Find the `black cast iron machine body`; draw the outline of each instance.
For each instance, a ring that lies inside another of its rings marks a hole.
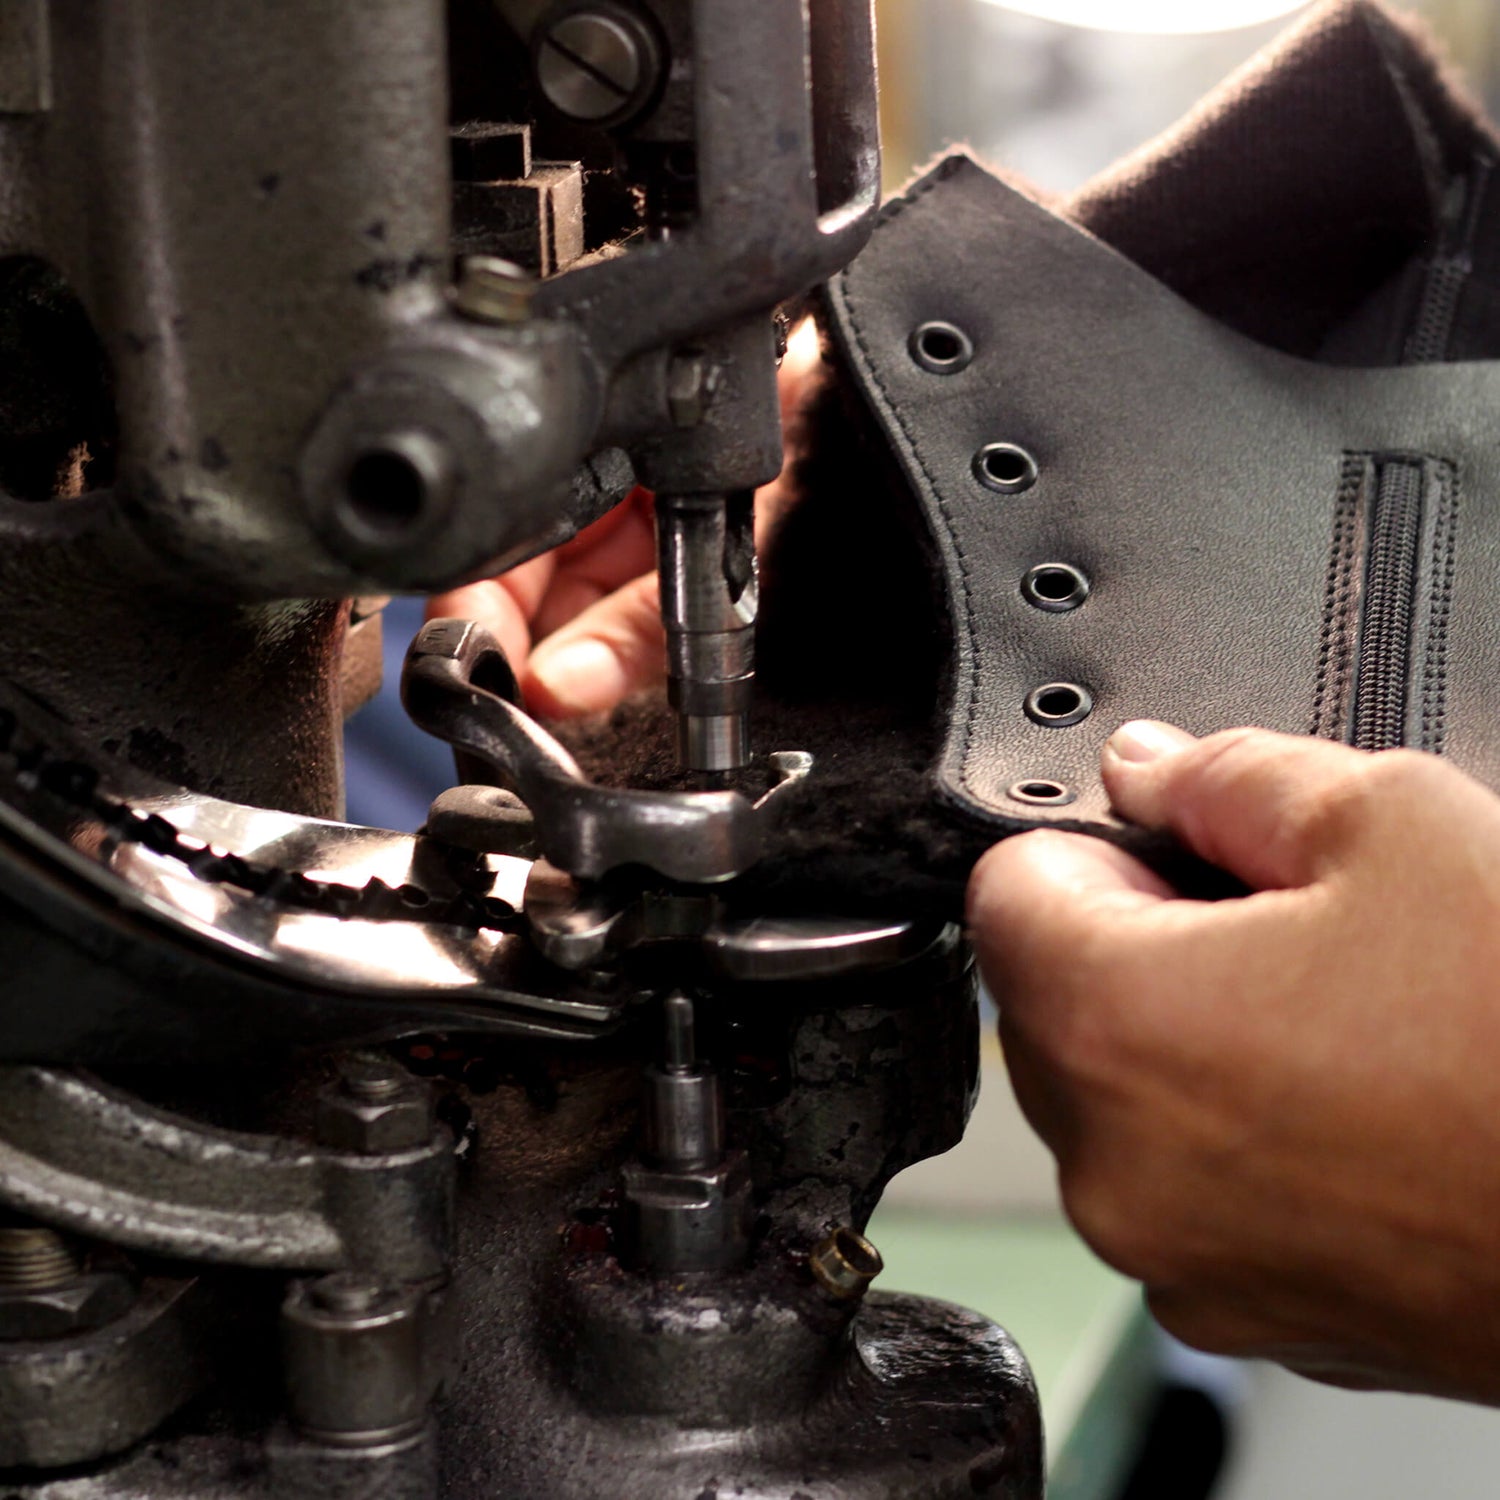
[[[28,1500],[284,1497],[907,1497],[1040,1495],[1040,1425],[1026,1365],[1001,1329],[953,1307],[866,1289],[880,1262],[861,1231],[891,1175],[959,1139],[976,1082],[974,986],[960,935],[939,923],[760,911],[732,893],[759,857],[781,791],[811,769],[795,745],[759,745],[748,717],[756,582],[749,496],[781,466],[776,373],[787,308],[857,253],[877,205],[872,19],[859,0],[166,0],[14,0],[0,32],[0,936],[0,1489]],[[488,576],[572,537],[640,482],[656,492],[671,698],[692,790],[646,792],[596,784],[523,708],[499,647],[470,621],[434,621],[411,647],[403,687],[412,718],[456,747],[462,775],[417,836],[342,823],[341,722],[370,689],[381,597]],[[758,795],[723,779],[758,766]]]

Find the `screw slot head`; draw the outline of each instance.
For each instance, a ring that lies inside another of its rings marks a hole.
[[[908,350],[915,363],[930,373],[941,375],[953,375],[965,369],[974,357],[974,346],[967,334],[953,324],[935,320],[922,323],[913,330],[908,341]]]
[[[1026,601],[1034,607],[1047,612],[1062,613],[1077,609],[1088,599],[1091,589],[1090,581],[1082,571],[1071,565],[1062,563],[1044,563],[1033,567],[1025,575],[1021,584],[1021,591]]]
[[[1028,694],[1024,702],[1024,710],[1032,721],[1044,727],[1059,728],[1075,725],[1087,718],[1093,709],[1093,696],[1086,687],[1073,683],[1055,682],[1042,685]]]
[[[972,471],[980,484],[993,491],[1006,494],[1021,493],[1031,488],[1039,479],[1039,467],[1033,456],[1023,448],[1013,443],[995,442],[984,445],[976,452],[972,461]]]
[[[630,8],[597,0],[565,11],[539,26],[533,50],[533,68],[539,89],[553,109],[565,117],[603,127],[619,125],[638,114],[655,94],[662,72],[661,49],[650,27]]]

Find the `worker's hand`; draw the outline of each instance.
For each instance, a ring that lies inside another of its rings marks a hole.
[[[453,616],[476,620],[494,633],[517,675],[529,708],[546,718],[564,718],[606,709],[665,673],[664,636],[659,617],[652,496],[638,487],[626,500],[561,547],[537,557],[497,578],[464,586],[428,601],[427,617]]]
[[[545,718],[564,718],[608,710],[628,695],[665,678],[665,642],[659,613],[652,497],[641,489],[563,546],[519,566],[499,578],[475,583],[431,599],[427,617],[454,616],[476,620],[494,632],[518,677],[529,708]],[[772,526],[793,500],[790,459],[802,446],[803,414],[811,397],[819,357],[815,330],[806,321],[792,338],[779,378],[787,466],[777,480],[757,492],[756,535],[762,547]]]
[[[1172,831],[1197,853],[1241,878],[1255,894],[1211,904],[1179,898],[1136,860],[1096,839],[1044,830],[1002,842],[974,870],[968,911],[983,970],[999,1002],[1004,1049],[1021,1106],[1058,1158],[1064,1204],[1079,1230],[1105,1260],[1146,1284],[1151,1307],[1168,1330],[1204,1350],[1274,1359],[1336,1384],[1394,1386],[1500,1402],[1500,800],[1437,758],[1405,750],[1370,756],[1334,744],[1239,729],[1200,741],[1162,724],[1125,725],[1105,749],[1103,773],[1117,810],[1140,825]]]

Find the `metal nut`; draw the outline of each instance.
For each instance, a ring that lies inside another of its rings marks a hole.
[[[0,1292],[0,1340],[27,1340],[50,1339],[95,1329],[123,1315],[133,1304],[135,1290],[127,1276],[112,1272],[80,1275],[62,1285],[42,1290]]]
[[[434,1103],[429,1089],[414,1079],[401,1082],[391,1094],[379,1099],[356,1098],[342,1082],[327,1088],[318,1099],[316,1130],[319,1143],[335,1150],[366,1154],[385,1154],[423,1147],[431,1140],[435,1124]]]

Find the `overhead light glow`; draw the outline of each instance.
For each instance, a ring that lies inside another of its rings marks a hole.
[[[988,0],[1006,9],[1073,26],[1106,31],[1158,34],[1203,34],[1241,29],[1283,17],[1306,7],[1308,0]]]

